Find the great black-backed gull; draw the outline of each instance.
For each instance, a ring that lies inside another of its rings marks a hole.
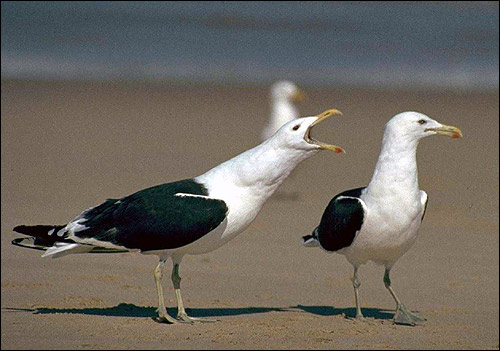
[[[160,261],[154,272],[159,301],[159,322],[172,323],[179,321],[190,322],[195,320],[186,314],[181,296],[179,266],[184,254],[203,254],[219,248],[247,228],[257,215],[266,201],[299,163],[315,154],[320,150],[330,150],[338,153],[343,152],[342,148],[315,140],[310,136],[311,128],[331,116],[341,114],[337,109],[330,109],[316,116],[296,119],[283,126],[270,138],[261,144],[219,165],[198,177],[151,187],[119,199],[109,199],[97,206],[86,210],[66,225],[17,226],[13,230],[33,237],[14,239],[13,245],[45,250],[43,257],[59,257],[75,253],[138,251],[142,253],[158,255]],[[177,319],[170,317],[166,311],[161,283],[162,269],[169,257],[173,263],[172,278],[178,305]]]
[[[411,248],[415,241],[426,209],[428,198],[426,192],[419,189],[416,156],[417,145],[422,138],[436,134],[446,135],[455,138],[462,137],[462,133],[458,128],[441,124],[425,115],[415,112],[404,112],[393,117],[386,125],[381,150],[372,179],[367,187],[342,192],[332,199],[325,210],[320,223],[311,234],[302,238],[303,245],[311,247],[319,246],[328,252],[336,252],[344,255],[354,267],[353,283],[355,296],[357,318],[363,318],[359,301],[358,290],[360,283],[358,276],[358,268],[370,260],[385,266],[384,283],[397,304],[394,321],[399,324],[414,325],[424,319],[409,311],[401,302],[391,286],[390,270],[399,258]]]
[[[290,81],[278,81],[271,86],[270,97],[271,111],[269,119],[261,134],[261,139],[266,140],[276,132],[281,126],[290,121],[299,117],[299,112],[294,103],[303,101],[306,97],[305,93],[292,82]]]

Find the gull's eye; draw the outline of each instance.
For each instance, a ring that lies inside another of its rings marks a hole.
[[[427,121],[423,119],[419,120],[418,123],[422,125],[427,123]]]
[[[294,131],[295,131],[299,129],[300,128],[300,124],[296,125],[292,128]]]

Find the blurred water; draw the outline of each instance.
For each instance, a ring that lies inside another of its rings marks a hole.
[[[499,2],[232,2],[17,2],[3,1],[1,16],[2,35],[1,50],[1,78],[32,79],[99,79],[181,80],[187,82],[257,84],[267,84],[276,79],[289,78],[305,85],[399,86],[497,90],[499,81]]]

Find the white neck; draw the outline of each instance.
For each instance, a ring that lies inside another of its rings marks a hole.
[[[278,188],[296,166],[302,161],[308,158],[317,152],[317,150],[306,151],[280,147],[276,138],[270,138],[261,144],[221,164],[195,179],[205,184],[211,195],[209,196],[222,194],[231,193],[231,197],[236,196],[247,195],[252,197],[263,204]]]
[[[418,174],[416,156],[416,152],[419,141],[406,135],[402,135],[386,130],[382,143],[382,147],[375,169],[374,173],[365,193],[367,197],[374,197],[378,198],[399,193],[403,193],[419,196]]]

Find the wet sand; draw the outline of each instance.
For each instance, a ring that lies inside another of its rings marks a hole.
[[[333,106],[343,111],[345,116],[332,118],[313,131],[316,138],[345,147],[345,156],[322,152],[299,165],[244,233],[213,253],[185,257],[181,266],[183,296],[192,316],[217,318],[218,323],[187,325],[163,325],[152,322],[157,302],[153,273],[157,257],[134,254],[75,255],[56,260],[40,258],[41,252],[13,247],[9,242],[16,236],[11,229],[17,224],[62,224],[75,217],[82,210],[106,199],[120,197],[149,186],[195,176],[259,143],[259,135],[268,115],[267,88],[165,85],[136,83],[52,83],[3,81],[2,85],[1,124],[1,228],[2,232],[1,261],[2,349],[321,349],[499,349],[499,208],[498,197],[499,123],[498,94],[348,89],[307,89],[309,99],[299,107],[303,115],[313,115]],[[382,283],[383,268],[372,264],[361,267],[361,301],[367,321],[355,321],[353,289],[350,280],[353,270],[344,257],[302,247],[299,239],[314,228],[330,198],[342,190],[367,185],[378,155],[384,123],[394,114],[414,109],[442,122],[460,127],[466,137],[460,141],[438,136],[422,140],[418,152],[420,185],[429,195],[428,210],[419,237],[413,248],[393,267],[393,287],[406,305],[428,319],[422,326],[412,327],[392,325],[394,302]],[[164,287],[170,314],[175,314],[175,298],[167,269]]]

